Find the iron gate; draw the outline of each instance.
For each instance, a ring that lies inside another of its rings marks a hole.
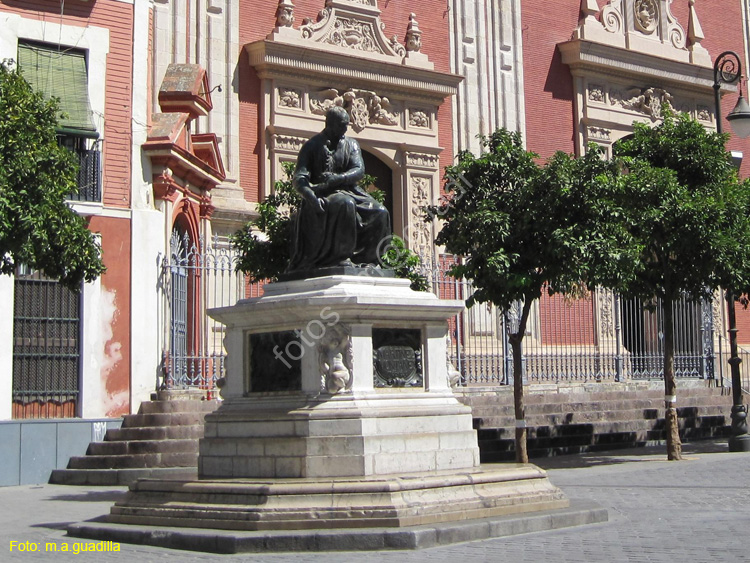
[[[235,271],[236,253],[232,250],[228,240],[215,237],[210,240],[191,241],[187,235],[174,231],[170,241],[170,251],[163,261],[163,277],[166,282],[165,295],[169,321],[167,345],[163,353],[163,386],[170,389],[194,387],[211,390],[215,387],[216,380],[224,376],[224,352],[223,348],[224,326],[210,318],[205,311],[211,308],[232,305],[245,295],[246,289],[243,275]]]

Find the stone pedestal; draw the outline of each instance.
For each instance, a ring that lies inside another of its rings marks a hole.
[[[469,409],[456,400],[448,384],[445,341],[448,319],[464,308],[461,302],[440,300],[430,293],[412,291],[407,280],[367,276],[339,275],[267,285],[264,297],[242,301],[235,306],[210,312],[227,326],[228,380],[222,391],[225,403],[213,414],[206,417],[205,437],[200,444],[200,478],[317,477],[365,476],[474,468],[479,465],[478,447]]]
[[[282,282],[267,286],[263,297],[242,301],[235,306],[211,311],[212,316],[226,325],[227,380],[222,389],[223,405],[205,419],[205,437],[200,441],[199,481],[142,480],[132,486],[127,498],[113,508],[107,520],[111,523],[253,531],[412,526],[567,508],[566,496],[549,482],[544,471],[532,465],[509,464],[480,469],[477,440],[469,408],[457,402],[449,385],[445,343],[447,320],[463,309],[463,302],[439,300],[434,294],[412,291],[407,280],[373,276],[335,275],[319,278]]]

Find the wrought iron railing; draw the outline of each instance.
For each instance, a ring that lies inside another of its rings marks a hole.
[[[79,164],[77,179],[78,191],[69,195],[70,200],[90,202],[101,202],[101,153],[97,145],[94,149],[75,151]]]

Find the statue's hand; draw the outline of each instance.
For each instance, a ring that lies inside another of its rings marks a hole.
[[[325,201],[323,198],[319,198],[314,195],[312,197],[306,198],[307,203],[311,208],[315,214],[320,215],[325,213]]]
[[[329,172],[323,172],[323,178],[325,183],[327,187],[334,188],[339,186],[344,183],[344,176],[341,174],[337,174]]]

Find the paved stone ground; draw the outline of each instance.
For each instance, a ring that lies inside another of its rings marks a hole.
[[[123,488],[87,488],[45,485],[0,488],[0,561],[18,561],[175,562],[193,563],[211,561],[242,560],[276,563],[298,562],[327,563],[476,562],[693,562],[750,561],[750,453],[728,453],[725,443],[715,442],[684,446],[688,459],[683,462],[666,462],[662,447],[616,453],[552,458],[538,463],[549,470],[550,478],[573,499],[589,499],[609,509],[610,521],[604,524],[408,552],[214,555],[123,544],[120,552],[80,553],[45,552],[45,542],[55,543],[60,550],[65,543],[71,550],[87,542],[65,536],[64,525],[106,513],[110,504],[122,494]],[[37,542],[40,550],[34,553],[9,550],[11,540]]]

